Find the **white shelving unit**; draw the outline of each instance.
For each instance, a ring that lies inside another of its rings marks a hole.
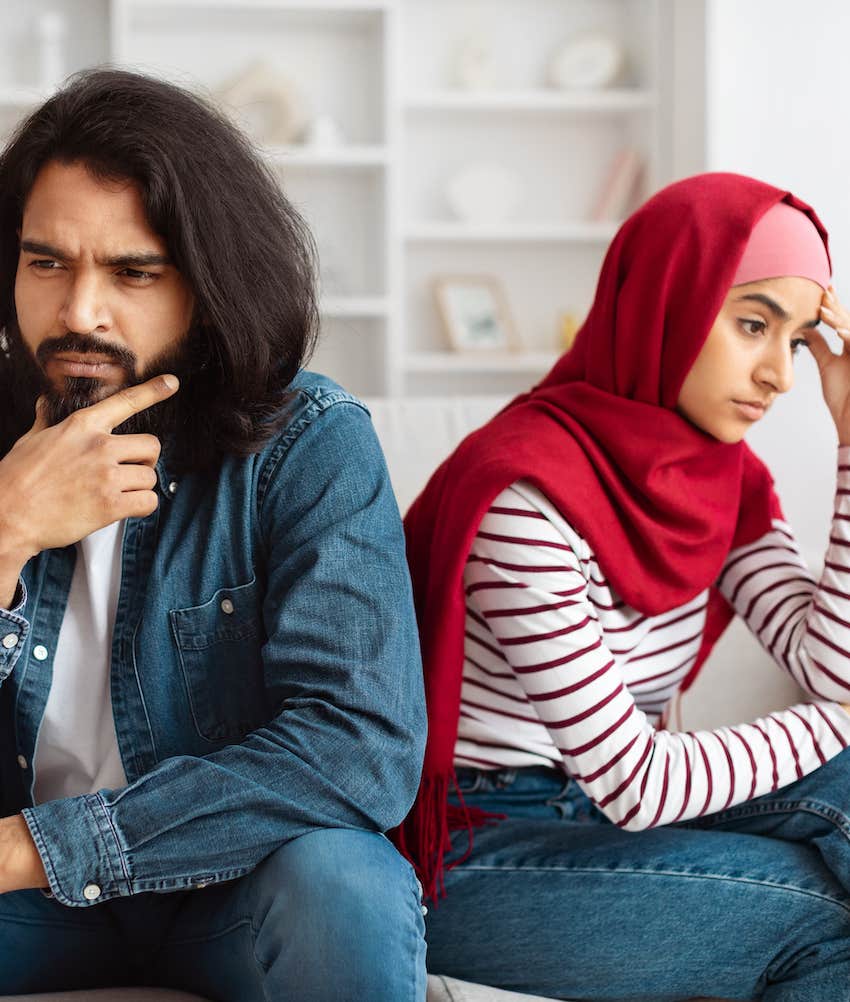
[[[607,244],[616,232],[617,224],[570,222],[556,223],[536,222],[526,223],[508,222],[493,224],[424,221],[411,223],[405,231],[405,237],[408,242],[471,243],[487,242],[498,243],[572,243]]]
[[[653,92],[639,88],[614,88],[595,92],[562,93],[550,90],[500,91],[479,92],[437,91],[410,94],[405,101],[405,105],[411,112],[484,111],[499,113],[530,112],[565,112],[598,114],[623,113],[652,108],[656,100]]]
[[[73,28],[82,19],[89,35],[69,31],[67,70],[106,61],[158,74],[213,95],[257,61],[288,81],[306,118],[320,115],[336,124],[340,142],[317,145],[259,143],[291,200],[303,211],[314,233],[320,255],[322,336],[314,365],[364,396],[519,391],[545,372],[557,358],[559,316],[566,311],[580,317],[590,302],[604,250],[616,231],[617,221],[594,221],[591,211],[615,157],[624,147],[639,151],[645,166],[645,190],[653,190],[678,173],[670,122],[692,120],[692,109],[682,106],[681,78],[690,68],[667,55],[675,39],[698,24],[703,0],[369,0],[53,0]],[[431,290],[435,276],[478,275],[496,278],[504,290],[518,335],[519,351],[463,353],[450,349]],[[627,62],[622,79],[606,90],[564,91],[547,86],[547,66],[557,46],[587,34],[602,34],[623,47]],[[446,194],[452,176],[475,164],[498,165],[513,172],[522,190],[518,206],[508,218],[470,221],[457,218]],[[0,129],[6,130],[50,91],[45,82],[26,79],[21,73],[0,79]],[[470,91],[457,86],[458,51],[472,39],[491,62],[490,86]],[[25,0],[3,0],[13,8],[0,14],[0,29],[14,16],[17,27],[36,16]]]

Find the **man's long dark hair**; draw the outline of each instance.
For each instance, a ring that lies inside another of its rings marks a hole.
[[[183,466],[205,468],[224,454],[248,455],[259,450],[284,421],[288,385],[313,350],[318,329],[314,245],[304,222],[284,196],[278,180],[242,133],[220,111],[185,89],[139,74],[107,68],[78,73],[19,126],[0,158],[0,330],[16,326],[14,291],[23,208],[38,173],[48,162],[82,163],[100,180],[129,180],[138,184],[150,227],[165,240],[170,257],[193,291],[197,305],[191,334],[193,366],[175,399],[175,441]],[[9,338],[0,338],[0,457],[28,429],[34,414],[22,414]]]

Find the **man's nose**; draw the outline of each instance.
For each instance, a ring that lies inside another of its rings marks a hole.
[[[59,315],[59,320],[68,330],[83,333],[105,332],[110,329],[109,311],[102,288],[97,276],[80,274],[75,277],[68,287],[67,294]]]

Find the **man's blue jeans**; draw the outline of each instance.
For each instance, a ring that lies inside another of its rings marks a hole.
[[[133,984],[170,986],[224,1002],[354,1002],[425,1002],[424,932],[418,887],[411,868],[383,836],[363,831],[326,828],[298,837],[277,850],[248,875],[233,882],[194,891],[139,895],[84,909],[62,906],[36,890],[0,895],[0,995]]]
[[[508,820],[475,831],[473,855],[446,875],[447,896],[428,912],[428,969],[463,979],[555,998],[665,1002],[701,996],[781,1002],[843,1002],[850,999],[850,753],[848,749],[811,775],[778,792],[690,823],[629,834],[610,823],[574,784],[550,769],[502,770],[493,774],[461,769],[459,779],[467,803],[510,815]],[[466,848],[466,833],[457,833],[454,844],[459,852]]]

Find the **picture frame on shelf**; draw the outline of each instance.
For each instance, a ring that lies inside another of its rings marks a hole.
[[[490,275],[441,275],[433,278],[433,289],[442,325],[449,345],[454,351],[497,353],[518,350],[519,344],[513,320],[500,279]]]

